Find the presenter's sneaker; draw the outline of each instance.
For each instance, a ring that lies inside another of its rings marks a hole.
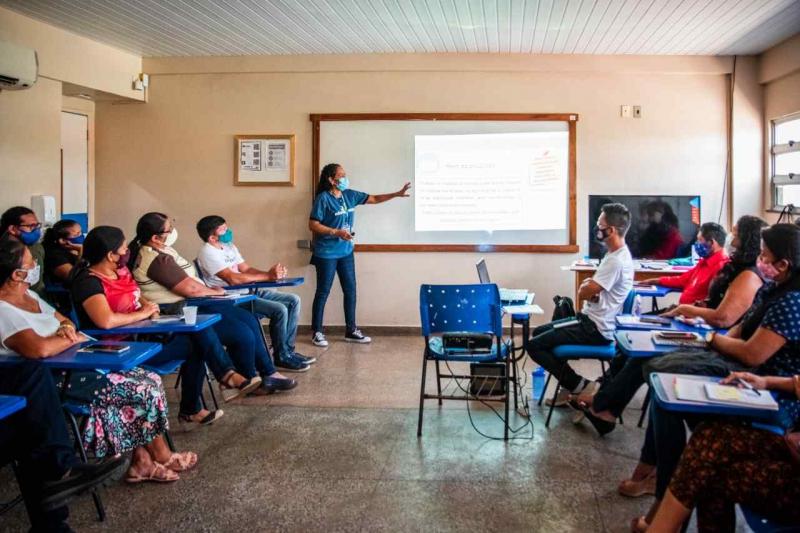
[[[293,355],[290,355],[284,358],[276,358],[275,362],[275,366],[283,371],[288,372],[302,373],[308,371],[310,368],[309,364],[302,362]]]
[[[351,332],[345,335],[345,341],[347,342],[360,343],[365,344],[371,342],[371,338],[367,336],[363,335],[363,333],[358,329],[356,329]]]
[[[315,357],[306,356],[297,352],[294,352],[293,357],[301,362],[302,362],[309,365],[315,363],[318,359]]]
[[[325,336],[322,332],[315,332],[312,338],[312,342],[315,346],[322,347],[328,347],[329,344]]]

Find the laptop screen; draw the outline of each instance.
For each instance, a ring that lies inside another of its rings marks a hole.
[[[491,283],[489,276],[488,269],[486,265],[485,261],[482,257],[476,264],[479,280],[481,284],[486,284]]]

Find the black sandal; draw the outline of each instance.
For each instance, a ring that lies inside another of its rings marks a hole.
[[[614,430],[616,425],[615,422],[611,422],[600,418],[595,415],[591,412],[590,408],[586,408],[582,410],[587,420],[588,420],[599,434],[600,436],[604,436]]]
[[[224,415],[224,411],[220,410],[212,410],[204,417],[200,421],[192,419],[192,415],[180,413],[178,417],[179,424],[186,430],[189,431],[195,427],[209,425],[219,419]]]

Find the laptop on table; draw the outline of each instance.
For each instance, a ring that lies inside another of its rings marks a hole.
[[[503,305],[521,305],[532,304],[535,294],[529,292],[525,289],[513,289],[499,288],[500,298]],[[481,258],[476,264],[479,280],[481,284],[486,284],[491,283],[485,259]]]

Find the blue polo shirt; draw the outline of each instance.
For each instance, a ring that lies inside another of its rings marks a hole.
[[[355,207],[365,203],[370,195],[366,193],[348,189],[343,191],[341,198],[335,197],[330,191],[326,191],[316,196],[310,215],[310,220],[315,220],[328,227],[335,229],[348,229],[352,234],[354,226]],[[313,252],[314,256],[327,259],[336,259],[348,256],[353,252],[354,246],[353,241],[347,241],[335,236],[325,235],[315,235],[313,246]]]

